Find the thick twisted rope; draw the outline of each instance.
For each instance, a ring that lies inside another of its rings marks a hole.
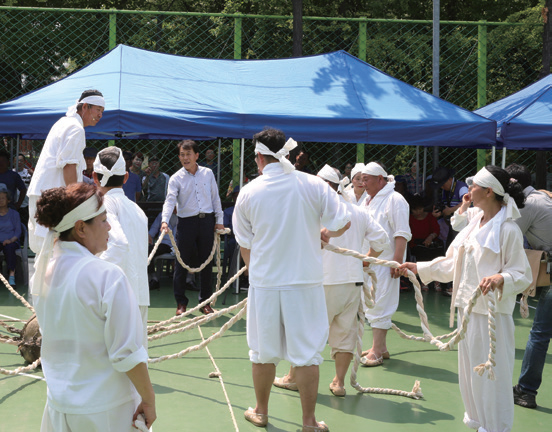
[[[199,344],[188,348],[179,352],[175,354],[162,356],[157,358],[149,359],[148,362],[151,363],[158,363],[166,360],[170,360],[182,357],[193,351],[197,351],[201,349],[207,345],[212,341],[219,338],[231,327],[245,314],[247,307],[246,303],[244,303],[244,307],[233,317],[226,323],[222,326],[220,330]]]
[[[174,316],[164,321],[160,322],[148,327],[148,333],[153,332],[161,328],[166,325],[182,319],[192,313],[197,311],[204,306],[210,303],[219,296],[242,274],[248,269],[244,266],[231,278],[225,284],[220,290],[215,292],[212,296],[199,304],[195,307],[187,311],[180,315]]]
[[[29,365],[24,367],[20,367],[13,370],[3,369],[5,368],[0,368],[0,373],[11,376],[16,375],[36,369],[39,365],[41,361],[40,357],[36,361]]]
[[[496,366],[495,356],[496,354],[496,307],[495,296],[493,291],[489,291],[486,296],[487,297],[489,313],[488,314],[488,323],[490,344],[488,358],[486,362],[474,367],[474,372],[478,373],[481,377],[487,369],[488,373],[488,378],[494,381],[495,379],[494,366]]]
[[[35,312],[33,307],[18,293],[14,290],[8,282],[0,272],[0,278],[6,287],[15,297],[21,301],[23,305],[29,309],[33,313]]]
[[[172,335],[192,329],[198,327],[211,321],[218,318],[223,315],[245,306],[247,302],[247,298],[237,304],[229,307],[204,316],[199,316],[191,320],[186,321],[182,323],[176,324],[170,327],[175,327],[185,325],[185,327],[178,328],[167,331],[148,337],[148,341],[152,341],[156,340]]]
[[[217,365],[207,345],[205,349],[216,371],[210,373],[209,376],[211,378],[218,377],[220,383],[227,403],[234,427],[235,431],[239,432],[239,430],[232,406],[229,399],[220,370]],[[197,328],[200,334],[202,341],[205,341],[202,331],[200,327]]]

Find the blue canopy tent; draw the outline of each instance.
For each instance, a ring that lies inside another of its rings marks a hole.
[[[552,148],[552,75],[548,75],[537,82],[505,98],[479,109],[473,112],[497,122],[497,141],[507,149],[524,150],[544,150]]]
[[[120,45],[113,50],[76,72],[45,87],[0,105],[0,136],[19,136],[24,139],[44,139],[54,122],[65,114],[67,107],[73,104],[83,90],[93,88],[101,90],[107,101],[103,119],[94,127],[87,128],[88,139],[111,139],[128,138],[153,139],[206,138],[210,137],[241,138],[250,137],[266,126],[279,128],[298,141],[490,148],[495,142],[496,122],[481,117],[391,77],[366,63],[343,51],[309,57],[272,60],[223,60],[191,58],[165,54]]]

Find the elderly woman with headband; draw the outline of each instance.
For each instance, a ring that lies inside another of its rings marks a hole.
[[[362,172],[365,167],[364,163],[358,163],[351,169],[351,186],[346,191],[352,203],[359,206],[363,204],[365,200],[367,195],[362,178]]]
[[[465,409],[464,424],[481,432],[506,432],[512,429],[514,412],[512,382],[515,348],[513,313],[517,294],[522,292],[530,285],[532,278],[530,267],[523,248],[523,235],[514,220],[520,217],[518,208],[523,206],[524,196],[521,186],[512,180],[505,170],[495,166],[488,166],[479,171],[474,178],[470,196],[474,206],[481,210],[472,217],[468,224],[458,235],[448,248],[446,256],[437,258],[430,262],[408,263],[401,264],[401,273],[406,275],[406,268],[418,274],[424,284],[433,281],[448,282],[453,281],[453,294],[451,308],[451,326],[454,318],[454,308],[458,308],[458,323],[462,321],[465,306],[479,286],[483,294],[474,306],[465,337],[458,345],[458,364],[460,389]],[[496,380],[480,377],[473,368],[486,362],[489,349],[488,311],[486,295],[490,290],[497,293],[496,310],[496,350],[494,372]]]
[[[44,191],[37,203],[37,220],[48,232],[35,265],[36,270],[31,283],[31,291],[42,336],[42,364],[48,387],[47,401],[41,427],[41,432],[98,431],[133,431],[132,423],[140,413],[145,416],[147,428],[155,421],[155,398],[147,368],[147,353],[143,346],[141,320],[135,297],[123,272],[118,266],[101,260],[94,255],[106,250],[110,230],[102,197],[94,185],[77,183],[64,188],[55,188]]]
[[[35,253],[39,251],[48,231],[46,227],[41,226],[35,221],[36,203],[42,191],[50,188],[66,186],[72,183],[83,181],[83,171],[86,167],[83,151],[86,146],[86,141],[84,128],[90,126],[96,126],[102,117],[105,105],[105,101],[101,92],[97,90],[85,90],[75,104],[68,108],[66,115],[57,121],[52,127],[47,136],[27,192],[29,199],[29,246]]]

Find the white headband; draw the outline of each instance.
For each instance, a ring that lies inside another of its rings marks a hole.
[[[126,163],[124,159],[123,154],[121,149],[117,147],[109,147],[108,149],[104,149],[100,151],[97,155],[93,165],[94,171],[98,174],[102,174],[102,178],[100,183],[103,188],[106,185],[111,176],[115,175],[120,176],[124,176],[126,173]],[[106,150],[111,148],[119,149],[119,156],[116,162],[110,170],[102,164],[100,160],[100,155]]]
[[[361,163],[356,163],[354,167],[352,168],[351,173],[351,179],[353,179],[354,178],[356,174],[360,173],[364,170],[365,166],[365,164]]]
[[[510,199],[510,195],[505,192],[504,188],[498,179],[484,167],[475,175],[473,179],[473,183],[481,187],[491,188],[495,194],[502,196],[504,201],[507,205],[507,211],[506,218],[518,219],[521,215],[517,206],[514,199]]]
[[[75,104],[69,107],[67,113],[66,111],[66,116],[72,116],[76,115],[77,111],[77,105],[80,104],[86,103],[90,105],[95,105],[100,106],[105,108],[105,100],[102,96],[96,95],[91,95],[93,96],[88,96],[79,101],[78,99],[75,103]]]
[[[74,227],[78,220],[86,221],[91,219],[106,211],[103,204],[98,210],[98,198],[95,194],[65,215],[59,224],[54,228],[49,230],[35,263],[35,272],[31,281],[31,294],[41,296],[46,294],[44,280],[47,267],[53,252],[54,241],[58,238],[60,233],[68,230]]]
[[[343,194],[345,186],[350,183],[349,177],[345,177],[341,180],[339,180],[339,176],[335,169],[327,164],[317,173],[317,176],[332,183],[339,185],[337,191]]]
[[[388,182],[394,182],[394,176],[392,175],[388,175],[386,171],[378,164],[374,162],[371,162],[366,165],[362,171],[363,174],[378,176],[382,176],[387,179]]]
[[[260,141],[256,141],[255,153],[259,153],[265,155],[269,155],[275,157],[283,166],[284,172],[287,174],[292,172],[295,168],[294,166],[286,157],[289,153],[289,151],[297,147],[297,142],[291,138],[289,138],[284,146],[276,153],[270,151],[268,147]]]

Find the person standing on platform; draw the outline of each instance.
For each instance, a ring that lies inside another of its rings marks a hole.
[[[176,204],[178,220],[176,242],[182,259],[188,266],[192,261],[193,252],[197,247],[198,255],[198,261],[203,264],[209,256],[213,246],[215,231],[224,229],[222,207],[215,178],[212,170],[198,165],[199,151],[198,143],[191,140],[185,140],[178,143],[179,159],[183,167],[172,176],[169,181],[167,196],[163,206],[161,230],[168,232],[168,223]],[[177,262],[174,276],[173,285],[175,298],[177,305],[176,315],[180,315],[185,312],[189,301],[185,294],[186,279],[188,272]],[[208,264],[201,272],[201,286],[199,296],[200,303],[212,296],[212,265]],[[211,306],[208,304],[201,308],[202,313],[207,314],[214,312]]]
[[[247,336],[257,405],[245,411],[245,418],[259,428],[268,424],[268,404],[277,364],[283,358],[296,368],[296,378],[303,413],[302,422],[304,432],[329,431],[327,425],[316,421],[315,414],[319,377],[319,366],[323,360],[321,354],[328,338],[328,322],[323,284],[322,255],[320,247],[321,225],[327,227],[329,236],[340,236],[350,227],[350,216],[345,205],[341,203],[336,193],[320,178],[297,171],[285,156],[298,144],[291,139],[286,143],[284,132],[267,128],[253,137],[255,148],[255,160],[261,175],[243,187],[237,200],[233,217],[234,232],[245,263],[248,267],[250,284],[248,295],[247,318]]]
[[[411,238],[411,233],[409,223],[409,205],[402,195],[394,190],[395,185],[394,177],[389,175],[380,164],[370,161],[363,170],[363,179],[366,191],[368,195],[365,208],[370,216],[380,224],[386,231],[390,240],[390,247],[381,254],[380,259],[391,260],[402,263],[406,256],[406,247]],[[374,308],[366,310],[366,316],[372,328],[373,340],[372,347],[362,353],[361,363],[366,367],[382,365],[384,359],[389,359],[389,354],[386,344],[387,331],[392,327],[392,317],[398,308],[400,287],[400,279],[398,270],[377,265],[374,269],[377,277],[377,288]]]
[[[94,181],[104,195],[104,202],[107,212],[107,219],[111,227],[107,250],[101,254],[100,258],[104,260],[118,265],[126,275],[133,291],[140,310],[143,325],[144,345],[147,349],[147,319],[149,303],[149,289],[147,275],[148,245],[148,221],[146,216],[139,206],[128,199],[124,194],[122,187],[128,176],[124,159],[120,148],[112,146],[104,149],[98,153],[93,165],[94,170],[93,175]]]
[[[28,189],[29,203],[29,246],[33,252],[38,253],[41,248],[48,229],[37,224],[35,219],[36,207],[36,202],[40,196],[42,191],[50,188],[66,186],[70,184],[83,181],[82,171],[86,168],[83,153],[86,143],[84,127],[95,126],[102,118],[105,105],[105,101],[102,94],[96,90],[85,90],[74,106],[69,107],[66,115],[56,122],[51,129],[46,139]]]

